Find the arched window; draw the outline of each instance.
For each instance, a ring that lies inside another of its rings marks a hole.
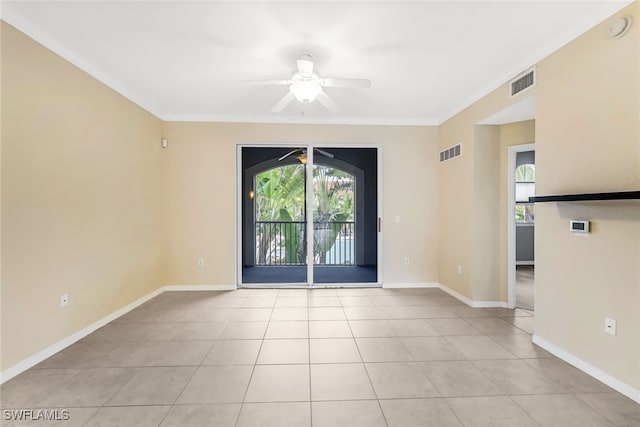
[[[255,175],[254,190],[250,196],[254,199],[255,212],[254,217],[254,222],[256,242],[256,252],[255,257],[257,265],[303,265],[305,256],[305,168],[303,164],[297,163],[275,167],[265,170]]]
[[[516,182],[535,182],[535,165],[531,164],[522,164],[516,168]]]
[[[305,166],[297,163],[272,168],[259,173],[255,177],[255,216],[257,221],[304,221],[305,195]]]
[[[535,219],[534,212],[534,204],[529,202],[529,197],[535,196],[535,165],[531,164],[522,164],[516,168],[515,175],[515,199],[516,203],[515,212],[515,219],[517,224],[533,224]]]
[[[314,237],[314,263],[321,265],[355,265],[355,220],[356,214],[355,210],[356,180],[355,176],[335,166],[321,165],[314,165],[313,172],[314,197],[313,202]]]
[[[254,189],[249,196],[254,199],[254,225],[256,242],[255,265],[305,265],[306,241],[305,165],[297,163],[274,167],[257,173],[254,178]],[[355,217],[356,177],[348,172],[337,167],[325,165],[313,165],[313,209],[314,263],[321,265],[355,265]]]

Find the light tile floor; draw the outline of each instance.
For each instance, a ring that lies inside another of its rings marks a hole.
[[[640,426],[640,406],[531,343],[534,321],[530,311],[471,308],[437,289],[365,289],[253,290],[226,292],[165,292],[1,386],[2,409],[50,409],[69,410],[70,420],[57,422],[10,422],[3,410],[2,425],[125,426],[297,426],[402,426],[493,426],[516,427],[539,426]]]
[[[534,290],[535,266],[520,265],[516,267],[516,306],[531,310],[534,310]]]

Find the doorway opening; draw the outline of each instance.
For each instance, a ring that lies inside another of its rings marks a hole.
[[[242,228],[241,232],[242,254],[239,275],[240,286],[342,286],[348,284],[378,284],[377,187],[377,148],[321,148],[306,146],[302,147],[241,147],[242,183]]]
[[[529,197],[535,196],[535,144],[526,144],[517,146],[509,147],[509,246],[508,250],[509,256],[509,306],[533,311],[535,306],[534,295],[535,257],[535,209],[534,204],[529,202]]]

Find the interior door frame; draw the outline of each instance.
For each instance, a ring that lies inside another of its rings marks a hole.
[[[306,148],[309,164],[313,165],[313,148],[371,148],[376,149],[377,173],[377,214],[380,224],[383,219],[382,214],[383,201],[382,148],[381,144],[348,144],[314,143],[278,143],[266,142],[262,143],[250,142],[237,142],[236,147],[236,284],[236,288],[313,288],[360,287],[382,287],[383,267],[383,231],[381,226],[377,231],[377,264],[376,268],[377,276],[376,282],[366,283],[313,283],[313,262],[307,262],[307,282],[291,283],[250,283],[246,284],[242,283],[243,255],[243,239],[242,232],[243,220],[242,203],[243,187],[242,148]],[[313,253],[313,227],[307,226],[307,256]],[[307,173],[307,199],[313,195],[313,173]],[[313,221],[313,208],[312,203],[307,203],[307,221]]]
[[[535,151],[535,143],[529,143],[527,144],[514,145],[508,147],[507,175],[508,176],[507,201],[508,199],[507,208],[507,268],[508,266],[507,279],[508,292],[507,301],[507,307],[511,309],[516,309],[516,234],[515,209],[516,204],[515,199],[515,180],[516,158],[518,152]]]

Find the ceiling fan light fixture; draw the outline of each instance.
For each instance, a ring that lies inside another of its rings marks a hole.
[[[297,100],[304,103],[308,103],[313,102],[322,91],[322,87],[320,85],[316,76],[312,76],[312,79],[301,77],[303,78],[295,78],[289,88],[290,92],[294,95]]]
[[[271,109],[271,113],[282,113],[290,104],[295,99],[302,103],[309,103],[317,101],[331,113],[337,114],[340,110],[339,107],[324,90],[325,87],[334,88],[348,88],[365,89],[371,87],[371,82],[366,79],[320,78],[318,74],[313,72],[314,66],[310,54],[304,54],[297,58],[297,70],[289,80],[270,80],[244,81],[244,84],[288,85],[289,90]]]

